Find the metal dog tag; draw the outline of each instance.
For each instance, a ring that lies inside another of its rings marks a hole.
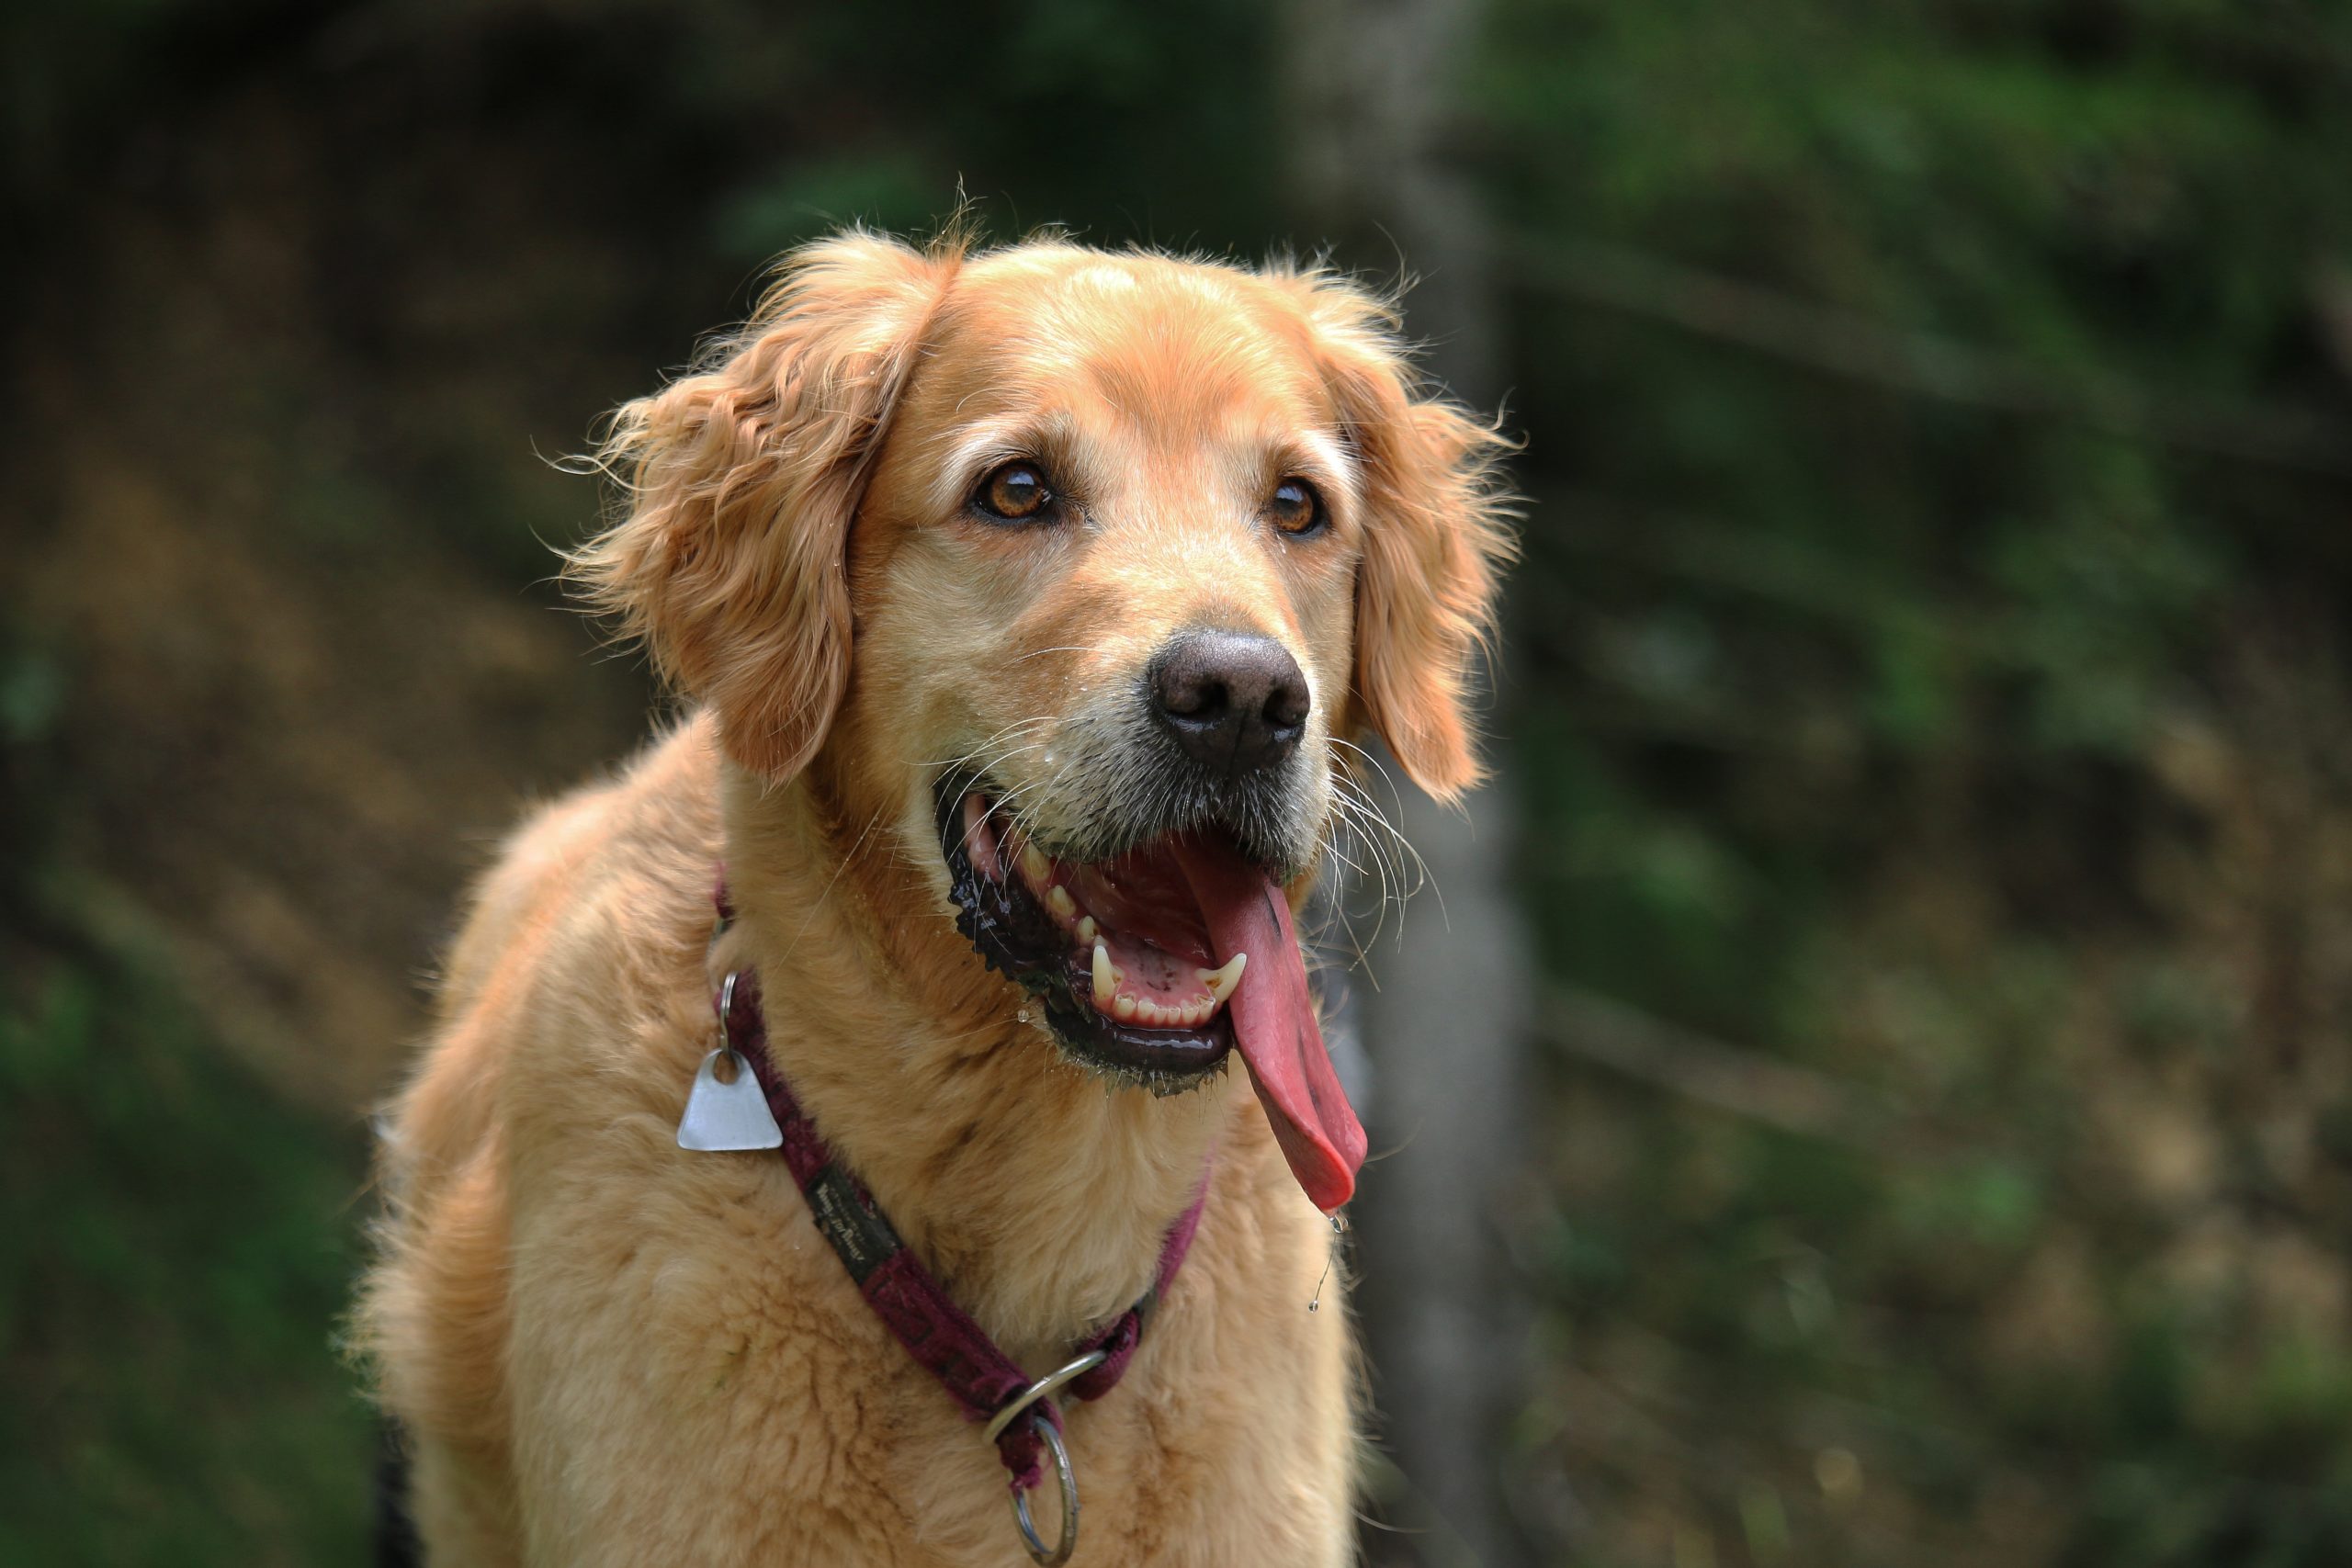
[[[772,1149],[780,1146],[784,1138],[758,1079],[742,1055],[723,1046],[709,1053],[696,1072],[676,1134],[679,1147],[696,1152],[737,1152]],[[732,1057],[733,1078],[723,1082],[717,1075],[721,1056]]]

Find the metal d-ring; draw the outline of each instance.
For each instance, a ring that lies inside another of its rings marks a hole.
[[[1027,1494],[1016,1484],[1011,1492],[1017,1528],[1032,1559],[1043,1568],[1057,1568],[1068,1562],[1076,1544],[1079,1515],[1078,1490],[1067,1450],[1057,1423],[1035,1406],[1057,1389],[1100,1366],[1108,1359],[1107,1351],[1096,1348],[1027,1386],[999,1410],[983,1429],[983,1439],[992,1446],[1014,1419],[1027,1412],[1034,1428],[1049,1452],[1062,1502],[1062,1520],[1058,1543],[1049,1549],[1036,1532],[1029,1509]]]
[[[992,1445],[1015,1416],[1037,1401],[1102,1364],[1108,1359],[1106,1351],[1097,1348],[1087,1352],[1061,1368],[1031,1383],[999,1410],[984,1428],[982,1440]]]
[[[718,1037],[718,1052],[725,1056],[727,1068],[734,1075],[740,1075],[746,1070],[747,1063],[740,1052],[733,1047],[729,1028],[737,983],[741,971],[731,969],[723,978],[717,1006]]]
[[[1028,1553],[1043,1568],[1060,1568],[1069,1561],[1077,1540],[1080,1506],[1076,1483],[1062,1437],[1053,1421],[1033,1415],[1033,1424],[1049,1451],[1061,1496],[1062,1515],[1058,1542],[1049,1550],[1037,1533],[1031,1516],[1026,1493],[1013,1487],[1012,1498],[1017,1527]]]

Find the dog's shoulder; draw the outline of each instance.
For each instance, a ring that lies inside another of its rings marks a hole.
[[[468,914],[445,967],[437,998],[444,1024],[479,1004],[523,948],[559,942],[584,911],[607,909],[624,890],[641,896],[657,891],[707,901],[718,846],[718,751],[712,722],[696,715],[662,735],[615,773],[540,806],[516,829],[473,889]]]
[[[711,886],[719,844],[717,744],[710,721],[696,716],[660,737],[616,773],[545,804],[526,817],[478,881],[436,987],[434,1018],[414,1075],[389,1120],[388,1173],[433,1182],[434,1173],[453,1170],[494,1135],[510,1080],[535,1043],[584,1012],[610,1018],[642,1008],[645,992],[661,988],[664,958],[682,961],[709,931]]]

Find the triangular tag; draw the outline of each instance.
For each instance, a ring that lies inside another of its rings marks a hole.
[[[781,1145],[784,1137],[757,1077],[743,1056],[723,1047],[713,1051],[703,1061],[694,1079],[676,1134],[679,1147],[696,1152],[738,1152],[773,1149]],[[722,1082],[717,1075],[721,1056],[732,1056],[733,1080]]]

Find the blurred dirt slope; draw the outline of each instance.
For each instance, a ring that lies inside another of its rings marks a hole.
[[[505,153],[452,147],[449,155],[514,161],[506,176],[435,182],[431,157],[356,169],[319,130],[317,107],[258,83],[157,147],[130,151],[139,187],[78,212],[74,244],[55,248],[17,360],[19,440],[40,461],[17,472],[0,557],[14,636],[71,696],[50,716],[44,862],[74,888],[60,900],[117,941],[166,952],[214,1032],[289,1094],[313,1107],[348,1112],[382,1089],[418,1022],[419,984],[459,886],[533,793],[560,788],[634,742],[646,694],[632,663],[597,658],[591,628],[559,612],[536,534],[569,538],[596,508],[593,485],[554,473],[542,457],[577,447],[617,380],[548,324],[607,308],[612,279],[594,236],[519,208],[559,176]],[[400,244],[369,245],[368,226],[399,231]]]

